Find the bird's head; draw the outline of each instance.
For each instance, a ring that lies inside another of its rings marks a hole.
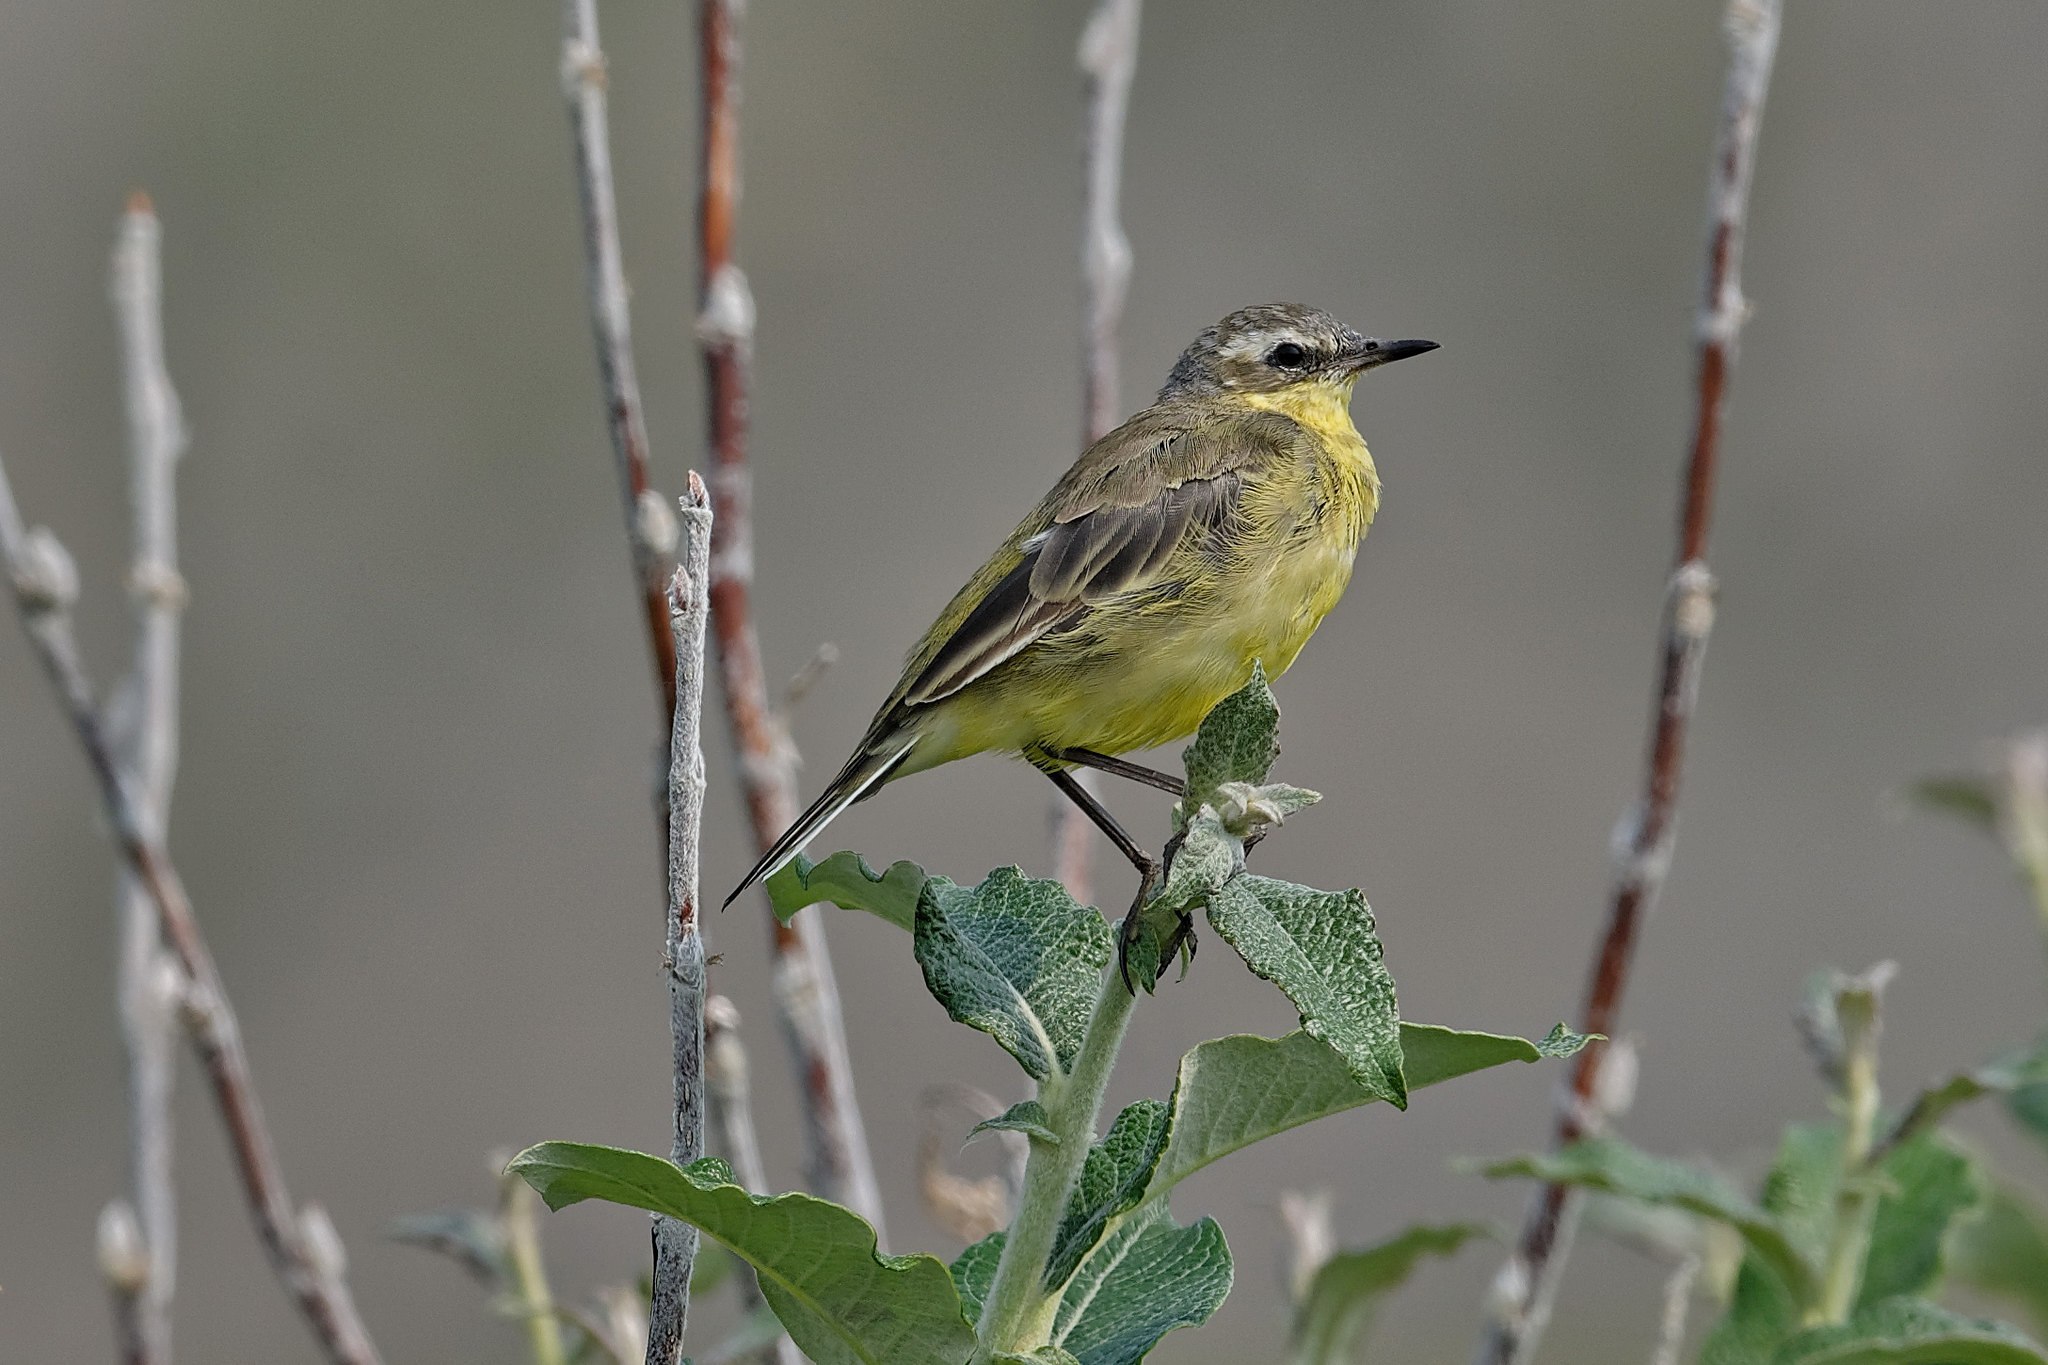
[[[1321,385],[1347,392],[1364,370],[1439,348],[1437,343],[1423,340],[1383,340],[1366,337],[1319,309],[1285,303],[1249,307],[1232,313],[1202,331],[1176,362],[1159,397],[1164,398],[1233,393],[1276,393],[1307,385]]]

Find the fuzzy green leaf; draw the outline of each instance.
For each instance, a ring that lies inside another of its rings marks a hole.
[[[811,904],[832,903],[842,908],[866,911],[906,931],[911,930],[918,898],[928,879],[951,885],[945,878],[931,879],[917,863],[897,861],[879,874],[854,851],[840,851],[817,863],[800,854],[764,882],[775,914],[786,921]]]
[[[985,1131],[1005,1131],[1021,1133],[1031,1139],[1053,1145],[1058,1145],[1058,1137],[1049,1126],[1049,1116],[1041,1103],[1034,1099],[1026,1099],[1011,1106],[1002,1114],[976,1124],[969,1132],[969,1139]]]
[[[1360,892],[1331,893],[1244,873],[1229,881],[1209,902],[1209,922],[1259,976],[1276,984],[1299,1009],[1303,1030],[1337,1051],[1357,1083],[1401,1109],[1407,1102],[1394,983],[1385,966],[1372,912]]]
[[[1425,1256],[1451,1256],[1469,1240],[1492,1235],[1488,1228],[1471,1224],[1413,1226],[1392,1239],[1366,1249],[1336,1253],[1318,1269],[1295,1316],[1292,1329],[1293,1365],[1349,1365],[1355,1345],[1368,1329],[1382,1299],[1406,1280]]]
[[[1004,1353],[994,1357],[995,1365],[1082,1365],[1072,1354],[1057,1346],[1045,1346],[1024,1354]]]
[[[1807,1329],[1784,1343],[1771,1358],[1771,1365],[2045,1365],[2042,1349],[2015,1328],[1992,1321],[1966,1318],[1919,1299],[1893,1298],[1858,1311],[1847,1324]]]
[[[1261,664],[1254,661],[1250,681],[1210,710],[1183,756],[1189,799],[1186,808],[1190,812],[1208,799],[1219,785],[1227,782],[1264,783],[1279,752],[1278,732],[1279,710]]]
[[[1005,1231],[996,1231],[964,1249],[949,1267],[949,1275],[962,1302],[964,1314],[971,1321],[978,1320],[995,1275],[1006,1238]]]
[[[650,1155],[585,1144],[550,1142],[531,1147],[515,1158],[508,1169],[527,1181],[554,1210],[593,1197],[686,1220],[754,1266],[763,1294],[796,1345],[820,1365],[960,1365],[973,1350],[973,1334],[945,1264],[929,1256],[880,1256],[873,1228],[849,1210],[806,1194],[755,1196],[733,1181],[726,1163],[710,1157],[684,1168]]]
[[[1177,1226],[1150,1204],[1122,1222],[1084,1259],[1064,1289],[1053,1332],[1054,1343],[1072,1353],[1084,1365],[1136,1365],[1171,1329],[1201,1325],[1222,1304],[1233,1282],[1234,1268],[1222,1230],[1207,1217],[1186,1228]]]
[[[2048,1333],[2048,1217],[2009,1188],[1995,1186],[1988,1191],[1978,1216],[1959,1225],[1952,1253],[1951,1277],[1984,1293],[2002,1298],[2027,1308],[2037,1332]]]
[[[1112,954],[1112,931],[1099,912],[1076,902],[1058,882],[1026,878],[1017,868],[1002,868],[971,889],[929,881],[917,902],[913,946],[929,990],[954,1019],[990,1035],[1038,1081],[1063,1071],[1079,1049],[1095,994]]]
[[[1233,1265],[1220,1228],[1206,1217],[1190,1227],[1179,1227],[1163,1215],[1163,1203],[1149,1203],[1118,1220],[1103,1239],[1084,1257],[1061,1291],[1050,1347],[1067,1351],[1082,1365],[1136,1365],[1170,1329],[1200,1325],[1221,1305],[1233,1282]],[[1006,1237],[999,1231],[964,1250],[950,1270],[969,1317],[978,1317],[993,1280]]]
[[[2031,1046],[2015,1050],[1972,1070],[1956,1073],[1922,1091],[1910,1104],[1895,1126],[1887,1143],[1894,1143],[1935,1126],[1955,1107],[1987,1095],[1997,1094],[2015,1097],[2036,1087],[2048,1095],[2048,1036],[2044,1036]]]
[[[1926,809],[1949,815],[1982,832],[1996,834],[1998,818],[1998,796],[1996,787],[1985,777],[1973,775],[1957,775],[1927,778],[1910,784],[1905,790],[1910,800]]]
[[[1883,1187],[1872,1229],[1858,1304],[1869,1308],[1886,1299],[1932,1293],[1941,1279],[1952,1234],[1958,1219],[1976,1208],[1983,1197],[1982,1181],[1971,1159],[1957,1147],[1932,1133],[1903,1144],[1887,1156],[1880,1169]]]
[[[1236,1034],[1201,1043],[1182,1057],[1173,1094],[1171,1134],[1147,1195],[1153,1198],[1218,1158],[1278,1133],[1382,1098],[1353,1078],[1347,1065],[1329,1046],[1300,1031],[1278,1039]],[[1406,1085],[1411,1091],[1510,1062],[1532,1063],[1577,1052],[1587,1040],[1560,1027],[1540,1044],[1517,1037],[1403,1022],[1400,1031]]]
[[[1780,1224],[1795,1249],[1811,1264],[1819,1264],[1826,1252],[1840,1179],[1840,1132],[1836,1124],[1814,1123],[1789,1125],[1763,1189],[1762,1205]],[[1752,1252],[1741,1261],[1727,1313],[1702,1346],[1701,1365],[1766,1365],[1777,1345],[1798,1328],[1803,1308],[1780,1277]]]
[[[1111,1219],[1140,1203],[1168,1138],[1169,1108],[1158,1100],[1141,1100],[1122,1110],[1105,1136],[1090,1149],[1056,1235],[1043,1280],[1048,1291],[1062,1284],[1101,1238]]]
[[[1677,1207],[1735,1228],[1751,1251],[1778,1276],[1798,1303],[1810,1300],[1816,1277],[1812,1264],[1794,1246],[1778,1219],[1740,1194],[1719,1175],[1689,1163],[1654,1157],[1614,1138],[1585,1139],[1552,1154],[1524,1155],[1484,1167],[1489,1178],[1519,1177],[1601,1191],[1655,1205]]]

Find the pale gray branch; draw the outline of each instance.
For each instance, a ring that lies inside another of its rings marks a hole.
[[[728,998],[713,993],[705,1006],[705,1066],[707,1109],[710,1121],[719,1136],[719,1151],[732,1166],[741,1185],[756,1193],[767,1193],[765,1169],[752,1116],[748,1059],[740,1035],[740,1013]],[[743,1304],[748,1312],[766,1311],[766,1302],[752,1267],[743,1267],[737,1279]],[[783,1365],[804,1365],[805,1358],[785,1334],[755,1354],[754,1359],[775,1359]]]
[[[1119,206],[1126,118],[1137,53],[1141,0],[1099,0],[1080,39],[1076,60],[1085,80],[1084,197],[1081,266],[1083,289],[1083,442],[1092,443],[1115,426],[1121,413],[1119,335],[1132,266],[1132,249],[1121,222]],[[1078,900],[1091,900],[1090,856],[1096,832],[1072,802],[1056,794],[1050,811],[1054,874]],[[1093,772],[1082,772],[1078,778],[1091,792],[1099,781]]]
[[[136,778],[120,763],[76,643],[71,614],[77,591],[77,573],[60,542],[44,528],[25,529],[5,471],[0,462],[0,556],[25,630],[53,686],[95,778],[119,851],[156,910],[158,927],[184,978],[180,1011],[227,1128],[238,1176],[265,1252],[328,1359],[339,1365],[378,1365],[380,1359],[347,1289],[339,1243],[323,1213],[294,1205],[260,1109],[238,1025],[186,893],[150,816]]]
[[[669,766],[668,888],[666,963],[670,984],[674,1109],[670,1159],[683,1166],[704,1156],[706,958],[698,922],[700,832],[705,795],[705,774],[700,731],[705,672],[705,651],[712,514],[704,484],[693,473],[681,503],[680,542],[682,561],[668,589],[677,665],[676,692]],[[689,1280],[700,1238],[695,1226],[663,1215],[655,1219],[653,1287],[646,1355],[647,1365],[676,1365],[681,1359],[689,1305]]]
[[[134,662],[109,714],[109,740],[137,783],[137,797],[157,838],[166,837],[178,749],[180,622],[186,591],[178,569],[175,473],[186,439],[180,406],[166,367],[161,305],[160,224],[148,196],[137,191],[123,216],[112,263],[111,292],[121,342],[129,447],[133,555],[129,586],[136,627]],[[129,1067],[130,1191],[143,1268],[130,1310],[137,1360],[167,1365],[171,1358],[171,1304],[175,1288],[176,1228],[171,1102],[175,1073],[175,1016],[180,971],[164,947],[151,898],[131,870],[121,868],[116,893],[120,946],[116,984],[120,1021]]]

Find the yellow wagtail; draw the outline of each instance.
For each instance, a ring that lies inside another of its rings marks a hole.
[[[901,677],[839,773],[725,900],[785,865],[844,808],[896,779],[987,750],[1019,755],[1047,774],[1141,872],[1140,906],[1159,867],[1068,770],[1085,765],[1181,794],[1180,780],[1116,757],[1190,735],[1213,706],[1247,682],[1255,659],[1275,678],[1288,667],[1348,584],[1356,549],[1375,514],[1381,485],[1372,459],[1348,412],[1352,389],[1364,370],[1438,348],[1433,341],[1368,339],[1320,310],[1279,303],[1239,310],[1204,330],[1178,359],[1154,403],[1090,446],[951,601],[910,653]]]

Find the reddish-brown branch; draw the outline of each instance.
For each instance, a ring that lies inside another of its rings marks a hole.
[[[1663,615],[1656,700],[1641,800],[1617,832],[1615,880],[1582,1011],[1582,1031],[1613,1035],[1642,923],[1661,891],[1671,856],[1687,735],[1713,615],[1714,580],[1705,563],[1728,383],[1746,307],[1740,285],[1741,254],[1756,141],[1779,31],[1780,0],[1730,0],[1727,18],[1730,64],[1710,182],[1709,241],[1702,302],[1698,315],[1695,414],[1683,484],[1677,554]],[[1538,1191],[1518,1243],[1495,1285],[1493,1316],[1477,1358],[1484,1365],[1528,1361],[1543,1331],[1571,1232],[1573,1201],[1565,1187],[1552,1185]],[[1595,1044],[1576,1058],[1552,1139],[1559,1147],[1585,1136],[1600,1122],[1601,1070],[1609,1049]]]
[[[705,368],[714,516],[710,574],[713,633],[727,715],[738,753],[742,788],[756,846],[765,852],[797,814],[796,755],[781,718],[770,705],[750,603],[752,568],[751,486],[746,451],[754,311],[746,279],[732,257],[740,186],[738,137],[740,45],[737,0],[700,0],[701,132],[698,229],[700,304],[698,331]],[[795,1068],[802,1080],[811,1176],[814,1187],[882,1228],[882,1207],[854,1091],[841,1011],[821,920],[812,913],[787,926],[770,914],[778,1004]]]
[[[267,1256],[330,1360],[342,1365],[377,1365],[380,1359],[354,1304],[343,1275],[341,1248],[323,1211],[294,1205],[260,1108],[235,1015],[181,882],[161,841],[158,826],[138,797],[136,780],[119,763],[71,630],[70,607],[77,580],[61,547],[46,532],[25,532],[4,473],[0,468],[0,552],[22,620],[92,770],[121,856],[154,907],[163,938],[183,978],[181,1012],[224,1121],[238,1176]]]

